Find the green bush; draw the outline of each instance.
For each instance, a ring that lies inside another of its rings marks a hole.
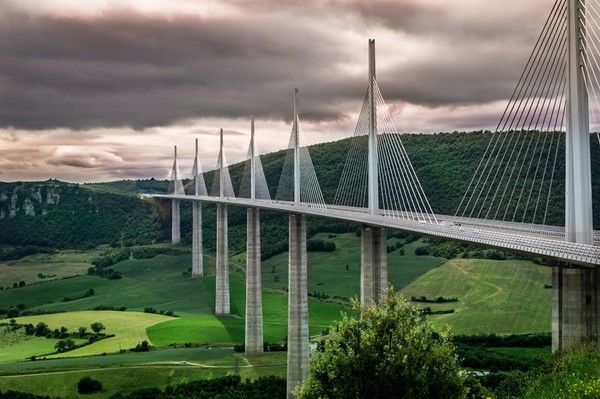
[[[80,379],[77,384],[77,389],[78,393],[83,394],[91,394],[96,393],[102,391],[102,386],[101,382],[88,376],[87,376]]]
[[[342,321],[330,329],[330,339],[319,346],[311,362],[311,376],[296,391],[299,399],[336,398],[375,398],[451,399],[463,398],[466,393],[464,381],[453,346],[446,334],[439,335],[420,317],[419,312],[404,299],[395,295],[391,289],[390,294],[376,307],[363,309],[355,302],[355,312],[362,312],[360,317],[343,316]]]

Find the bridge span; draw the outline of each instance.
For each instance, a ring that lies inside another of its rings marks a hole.
[[[331,206],[325,208],[303,204],[298,205],[288,201],[272,201],[241,198],[216,197],[210,196],[150,194],[142,196],[170,200],[184,200],[249,208],[253,208],[334,219],[376,227],[396,229],[429,236],[483,245],[504,250],[514,251],[548,258],[569,264],[592,268],[600,267],[600,231],[594,231],[595,246],[569,242],[564,240],[564,229],[517,223],[502,223],[493,221],[436,214],[437,223],[431,223],[423,220],[386,216],[383,211],[374,216],[365,209],[353,209],[345,207]]]

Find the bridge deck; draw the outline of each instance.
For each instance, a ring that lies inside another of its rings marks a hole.
[[[413,214],[388,213],[382,210],[379,215],[372,215],[360,208],[303,204],[297,206],[293,202],[266,200],[253,200],[241,198],[185,195],[166,195],[142,194],[143,197],[167,199],[196,200],[207,203],[217,203],[234,206],[247,207],[330,218],[375,226],[404,230],[420,234],[478,244],[552,258],[561,261],[588,267],[597,267],[600,263],[600,246],[577,244],[564,241],[564,228],[520,223],[440,215],[436,215],[437,221],[429,221],[426,216]],[[600,244],[600,232],[594,231],[594,244]]]

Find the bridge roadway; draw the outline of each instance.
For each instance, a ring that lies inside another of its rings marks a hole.
[[[292,202],[271,200],[252,200],[247,198],[183,195],[142,194],[141,196],[162,199],[196,200],[202,202],[268,210],[330,218],[378,227],[392,228],[430,236],[456,240],[551,258],[563,262],[588,267],[596,267],[600,265],[600,232],[594,230],[594,245],[577,244],[564,241],[564,228],[552,226],[440,215],[436,215],[437,222],[428,220],[427,216],[403,214],[381,210],[379,215],[371,215],[364,209],[330,205],[308,204],[304,203],[297,205]]]

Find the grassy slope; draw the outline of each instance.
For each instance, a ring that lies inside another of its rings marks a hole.
[[[415,296],[424,296],[431,298],[439,296],[460,298],[458,303],[431,305],[432,309],[456,309],[454,314],[431,316],[430,321],[439,328],[449,324],[455,334],[550,332],[551,304],[551,291],[543,286],[551,283],[551,270],[523,261],[500,261],[469,259],[455,259],[438,268],[427,273],[403,289],[402,293],[408,297]]]
[[[16,319],[19,324],[25,324],[30,323],[35,325],[39,322],[44,322],[52,329],[64,326],[74,333],[81,326],[87,327],[90,332],[89,325],[95,322],[101,322],[106,328],[106,333],[116,336],[58,355],[59,357],[79,356],[115,352],[122,348],[125,349],[133,347],[144,340],[148,340],[146,330],[149,326],[173,319],[169,317],[147,313],[135,312],[101,311],[79,311],[73,312],[22,317]]]
[[[0,363],[20,361],[34,355],[38,355],[44,353],[51,353],[55,351],[54,346],[60,340],[25,335],[23,328],[15,331],[7,327],[0,328]],[[77,340],[77,344],[83,342],[82,340]]]
[[[24,281],[28,284],[37,283],[86,273],[87,269],[91,266],[90,261],[97,254],[101,252],[100,250],[92,250],[88,251],[62,251],[52,254],[38,254],[25,257],[17,260],[0,262],[0,286],[7,287],[12,286],[12,283],[17,282]],[[39,278],[38,273],[54,277]]]
[[[360,237],[350,233],[336,235],[331,239],[328,234],[317,234],[314,238],[336,242],[336,251],[332,253],[322,252],[309,252],[308,257],[309,270],[308,283],[309,292],[317,292],[349,298],[360,295]],[[390,283],[396,288],[402,288],[422,274],[445,263],[445,259],[428,256],[414,256],[414,248],[420,244],[415,242],[406,246],[406,254],[402,256],[397,250],[388,254],[389,274]],[[287,286],[287,252],[270,258],[262,263],[263,285],[276,289],[281,289]]]

